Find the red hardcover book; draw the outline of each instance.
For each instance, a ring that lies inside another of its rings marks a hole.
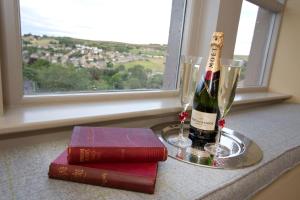
[[[76,126],[73,130],[71,141],[68,148],[68,160],[71,164],[87,162],[152,162],[163,161],[167,159],[167,149],[150,128],[122,128],[100,127],[92,127]]]
[[[153,194],[154,192],[157,172],[157,162],[151,163],[152,162],[144,163],[83,163],[76,165],[68,164],[67,159],[67,151],[65,151],[55,159],[50,165],[48,174],[50,178],[58,179],[89,184],[128,190],[140,192]]]

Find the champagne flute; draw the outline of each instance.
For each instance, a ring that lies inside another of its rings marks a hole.
[[[180,99],[182,110],[183,111],[179,114],[180,128],[179,133],[177,136],[169,137],[167,141],[173,145],[183,148],[187,148],[185,147],[191,146],[192,142],[189,138],[184,136],[184,123],[186,119],[188,116],[187,109],[190,104],[192,101],[196,87],[197,83],[199,79],[200,64],[203,58],[199,57],[181,55],[180,68],[180,81],[179,85],[180,89]]]
[[[218,132],[215,143],[207,143],[204,147],[205,150],[216,157],[224,157],[230,155],[230,150],[225,146],[220,143],[221,136],[222,134],[222,130],[225,124],[225,117],[228,113],[231,107],[234,100],[236,88],[237,88],[239,76],[241,69],[245,62],[241,60],[221,59],[222,64],[220,72],[220,79],[218,93],[218,105],[220,116],[218,123]]]

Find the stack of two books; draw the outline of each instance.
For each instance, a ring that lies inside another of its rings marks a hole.
[[[167,149],[152,131],[151,129],[143,128],[120,128],[98,127],[82,127],[76,126],[73,131],[70,144],[67,149],[50,164],[49,171],[49,177],[51,178],[71,181],[90,184],[148,193],[154,193],[158,164],[158,161],[163,161],[167,159]]]

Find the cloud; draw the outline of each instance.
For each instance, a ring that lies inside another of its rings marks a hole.
[[[166,44],[168,39],[172,0],[166,0],[162,1],[158,0],[95,0],[42,0],[20,0],[22,28],[22,34],[29,33],[29,32],[39,34],[44,31],[44,34],[53,34],[59,33],[59,36],[67,36],[95,40],[103,40],[136,43],[162,43]]]

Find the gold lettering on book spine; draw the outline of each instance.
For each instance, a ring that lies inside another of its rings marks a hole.
[[[84,150],[84,159],[85,161],[89,161],[90,159],[90,150]]]
[[[84,149],[80,149],[80,162],[83,162],[85,159],[85,154]]]
[[[85,149],[80,149],[80,162],[91,161],[95,160],[97,155],[97,152],[95,150]]]
[[[68,174],[68,168],[63,166],[62,167],[58,167],[58,171],[59,175],[63,176],[67,176]]]
[[[72,172],[72,177],[75,179],[81,179],[86,177],[86,173],[84,169],[75,169],[73,173]]]
[[[101,176],[103,186],[104,185],[108,182],[107,178],[108,174],[106,173],[102,173]]]
[[[88,144],[91,146],[93,146],[94,142],[94,136],[93,129],[91,128],[89,129],[87,130],[89,130],[87,136]]]

